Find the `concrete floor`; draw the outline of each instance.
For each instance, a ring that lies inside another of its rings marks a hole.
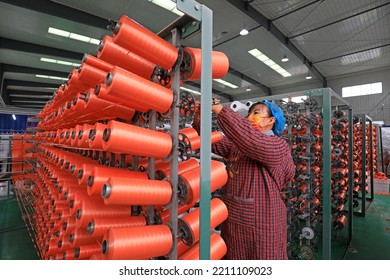
[[[12,199],[13,200],[1,201],[0,204],[0,260],[38,260],[39,258],[24,222],[16,200]]]
[[[343,259],[350,260],[390,260],[390,196],[376,195],[374,200],[369,206],[366,211],[366,217],[362,217],[354,216],[353,223],[353,238],[349,247],[342,243],[337,241],[332,242],[332,259],[339,260]],[[0,260],[35,260],[39,259],[38,255],[26,227],[25,226],[16,200],[0,201]],[[317,255],[320,260],[321,258],[320,250]]]
[[[344,259],[349,260],[390,260],[390,195],[378,195],[376,194],[373,201],[368,208],[366,212],[366,217],[354,217],[353,226],[353,238],[349,249]]]

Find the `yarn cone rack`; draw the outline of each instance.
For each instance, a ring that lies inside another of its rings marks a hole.
[[[179,73],[179,84],[189,81],[200,80],[202,50],[197,48],[175,46],[126,16],[122,16],[112,26],[112,36],[105,36],[99,44],[97,55],[85,54],[79,67],[70,71],[67,82],[58,87],[53,98],[37,115],[39,119],[35,135],[25,135],[13,147],[13,160],[28,158],[32,160],[31,164],[13,165],[14,171],[24,171],[12,176],[19,203],[29,228],[30,235],[41,259],[79,260],[84,259],[167,259],[174,251],[178,259],[199,259],[199,234],[200,164],[196,157],[202,144],[198,134],[189,123],[198,105],[193,95],[185,91],[177,92],[173,90],[175,70]],[[226,245],[216,229],[228,216],[228,211],[221,199],[212,196],[211,202],[210,247],[210,259],[221,259],[227,253]],[[211,164],[211,193],[215,193],[227,183],[227,176],[224,163],[213,160]],[[212,51],[212,79],[224,78],[229,68],[229,60],[223,52]],[[177,107],[184,122],[180,122],[180,130],[175,136],[172,132],[173,122],[170,118]],[[180,187],[173,188],[172,168],[177,168],[176,182],[180,177]],[[209,144],[219,142],[222,137],[220,132],[214,131]],[[170,210],[173,204],[179,205],[179,209],[176,215]],[[172,166],[173,155],[177,155],[177,167]],[[177,224],[172,224],[171,215],[176,216]]]

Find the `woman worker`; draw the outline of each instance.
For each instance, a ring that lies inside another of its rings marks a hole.
[[[249,109],[247,118],[243,117],[227,106],[223,106],[218,103],[213,103],[212,112],[216,114],[219,127],[225,135],[221,141],[212,145],[212,152],[223,157],[226,162],[226,166],[229,176],[229,180],[223,190],[223,200],[227,206],[229,214],[228,219],[221,225],[221,235],[227,245],[226,259],[239,259],[243,260],[256,259],[272,260],[281,259],[287,259],[287,217],[285,204],[281,198],[280,192],[293,177],[295,173],[295,169],[288,143],[280,137],[284,129],[285,121],[282,110],[272,102],[259,102],[252,105]],[[195,115],[193,126],[199,131],[199,114]]]

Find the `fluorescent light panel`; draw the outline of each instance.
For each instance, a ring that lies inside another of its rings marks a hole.
[[[231,83],[221,79],[215,79],[213,80],[224,85],[230,87],[234,89],[238,88],[239,87]]]
[[[38,78],[52,79],[57,80],[62,80],[64,81],[69,79],[67,78],[54,76],[42,75],[36,74],[35,76]]]
[[[278,73],[284,77],[289,77],[292,75],[284,69],[279,65],[272,60],[271,59],[256,48],[249,51],[247,52],[250,54]]]
[[[194,90],[181,86],[180,89],[187,91],[191,93],[198,94],[196,95],[200,95],[202,94],[198,91]]]
[[[13,121],[14,120],[16,120],[16,118],[15,114],[12,114]]]
[[[95,45],[99,45],[100,41],[101,40],[99,40],[89,37],[75,33],[70,32],[63,30],[51,27],[49,27],[48,32],[48,33],[64,37],[80,41],[93,44]]]
[[[151,2],[156,5],[161,7],[176,14],[180,16],[184,15],[181,11],[177,10],[176,5],[176,3],[175,3],[170,0],[149,0],[149,2]]]
[[[78,63],[74,63],[67,61],[53,59],[49,58],[41,57],[40,60],[44,62],[53,63],[63,65],[69,66],[73,66],[77,67],[81,65]]]

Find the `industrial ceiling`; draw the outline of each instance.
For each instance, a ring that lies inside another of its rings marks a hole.
[[[390,66],[390,0],[225,0],[198,0],[213,10],[213,49],[227,54],[230,62],[230,69],[224,80],[236,86],[232,88],[213,80],[213,93],[219,96],[224,102],[240,99],[240,95],[251,93],[255,96],[271,95],[274,88],[304,83],[309,75],[325,88],[329,78]],[[127,15],[153,32],[157,33],[180,16],[162,8],[151,1],[145,0],[33,0],[0,0],[0,67],[1,89],[0,112],[27,114],[36,114],[51,97],[53,93],[66,79],[71,70],[77,67],[85,53],[97,55],[97,40],[113,33],[106,28],[110,20],[118,20],[120,16]],[[289,75],[285,77],[251,55],[248,51],[257,49],[269,59],[285,70]],[[48,33],[50,27],[67,31],[92,38],[94,42],[84,42]],[[182,41],[185,46],[200,47],[200,34],[196,34]],[[199,90],[196,82],[183,86],[195,90]],[[243,37],[238,33],[245,26],[249,33]],[[287,62],[280,61],[284,57],[289,58]]]

